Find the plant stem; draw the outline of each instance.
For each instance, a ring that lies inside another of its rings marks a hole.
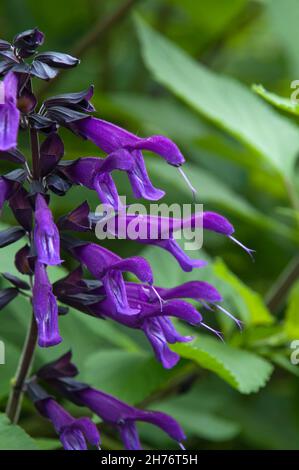
[[[39,166],[40,153],[39,146],[39,141],[38,132],[35,128],[31,127],[30,128],[30,140],[32,159],[32,172],[33,178],[34,180],[38,180],[40,175]],[[31,92],[33,91],[32,87],[32,83],[30,79],[29,84],[29,89]]]
[[[39,142],[37,130],[33,128],[30,128],[30,140],[31,144],[32,160],[32,173],[34,181],[39,179]]]
[[[20,357],[18,366],[7,405],[6,413],[11,422],[15,424],[18,422],[20,414],[25,382],[30,372],[31,366],[33,361],[34,353],[37,341],[37,325],[33,312],[31,319],[26,338],[24,343],[23,350]],[[39,180],[40,177],[39,164],[40,155],[38,133],[36,129],[30,127],[30,140],[32,156],[32,174],[34,180]],[[29,88],[32,93],[32,83],[30,79],[29,84]],[[32,288],[32,278],[31,276],[30,281]]]
[[[299,277],[299,257],[297,254],[288,264],[285,268],[281,273],[275,282],[266,295],[265,301],[269,309],[273,312],[278,309],[287,295],[293,285]],[[287,193],[289,197],[290,203],[293,209],[296,213],[296,219],[297,229],[299,229],[299,221],[298,217],[299,209],[299,201],[297,192],[292,181],[287,179],[284,180]]]
[[[32,316],[27,335],[19,362],[16,374],[6,409],[6,413],[8,417],[13,424],[17,423],[19,419],[24,389],[25,382],[29,375],[33,359],[36,344],[37,340],[37,327],[34,315]]]
[[[266,296],[266,303],[270,311],[274,312],[279,307],[292,286],[299,277],[299,256],[295,256],[280,275]]]

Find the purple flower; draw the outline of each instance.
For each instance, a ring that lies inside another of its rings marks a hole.
[[[141,446],[136,425],[136,421],[140,421],[149,423],[159,427],[180,445],[182,440],[186,439],[183,431],[179,424],[171,417],[164,413],[153,411],[146,411],[138,409],[125,403],[110,395],[90,387],[84,384],[79,383],[72,379],[59,379],[56,383],[61,391],[65,393],[67,397],[74,401],[76,404],[87,407],[100,417],[103,421],[115,427],[119,432],[124,445],[127,450],[140,450]]]
[[[188,228],[194,230],[201,228],[223,234],[230,237],[234,230],[234,228],[226,218],[214,212],[199,212],[186,219],[178,219],[159,216],[147,215],[130,215],[119,213],[114,219],[106,220],[97,223],[97,229],[106,226],[108,231],[113,235],[117,237],[131,239],[140,243],[156,245],[171,253],[177,260],[184,271],[188,272],[195,268],[201,268],[207,264],[204,260],[191,259],[183,250],[174,238],[174,232]],[[138,227],[138,232],[134,231],[134,227]],[[133,232],[131,236],[130,226]]]
[[[34,240],[39,262],[48,265],[55,265],[63,263],[60,257],[60,241],[59,232],[53,220],[52,214],[44,198],[41,194],[38,194],[36,198],[35,209],[35,217]]]
[[[91,243],[80,245],[72,249],[73,254],[83,263],[94,277],[102,281],[105,289],[106,294],[110,301],[110,306],[117,312],[127,314],[132,314],[137,312],[130,308],[128,303],[125,285],[123,278],[122,273],[127,271],[133,273],[143,282],[153,284],[153,276],[151,268],[148,262],[143,258],[139,257],[135,257],[124,259],[104,248],[98,245]]]
[[[142,150],[148,150],[157,154],[164,158],[170,164],[176,166],[181,165],[186,161],[177,146],[169,139],[163,136],[152,136],[148,138],[141,138],[109,122],[91,117],[89,117],[72,123],[71,129],[83,137],[92,141],[101,149],[108,154],[121,150],[125,150],[132,155],[134,162],[134,166],[128,173],[135,197],[139,198],[143,197],[150,200],[159,200],[165,193],[153,186],[148,176],[143,157]]]
[[[61,406],[53,399],[51,397],[35,401],[35,406],[42,415],[51,421],[57,434],[65,450],[88,450],[86,440],[92,445],[98,447],[100,442],[100,436],[96,426],[89,418],[85,417],[77,419],[72,416]]]
[[[162,363],[165,368],[171,368],[175,366],[179,360],[179,355],[170,350],[168,343],[173,344],[177,342],[188,342],[192,340],[192,336],[183,336],[178,333],[171,322],[170,317],[176,317],[193,325],[199,324],[203,321],[201,315],[194,306],[182,300],[172,299],[165,301],[161,299],[152,291],[150,287],[136,284],[126,283],[129,304],[137,313],[128,315],[116,312],[111,307],[111,303],[108,298],[96,304],[90,306],[90,310],[95,316],[108,317],[128,327],[142,330],[145,334],[151,344],[156,356],[157,360]]]
[[[33,305],[33,309],[38,329],[38,343],[40,347],[49,347],[60,343],[62,339],[59,333],[58,322],[58,308],[55,296],[52,291],[52,287],[47,275],[46,269],[44,265],[37,261],[35,264],[33,295],[32,301]]]
[[[5,151],[17,147],[17,138],[19,125],[20,113],[17,107],[17,103],[18,81],[17,77],[14,73],[10,72],[5,76],[0,90],[0,150]]]
[[[122,149],[112,153],[103,159],[92,157],[81,158],[70,164],[61,166],[62,171],[71,181],[84,186],[90,189],[97,191],[99,197],[103,204],[110,205],[117,210],[120,206],[120,202],[117,189],[110,173],[115,170],[129,171],[132,170],[134,163],[132,156],[127,150]]]

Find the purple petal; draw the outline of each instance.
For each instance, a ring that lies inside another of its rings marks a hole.
[[[65,450],[81,450],[79,451],[87,450],[87,445],[83,434],[81,430],[80,429],[68,427],[61,432],[60,436],[60,440]]]
[[[121,313],[127,315],[132,315],[137,313],[139,311],[136,309],[132,309],[129,305],[126,292],[125,285],[121,272],[114,270],[110,270],[103,278],[103,283],[105,290],[107,296],[117,313]]]
[[[230,222],[224,217],[216,213],[212,212],[204,212],[203,215],[203,228],[207,230],[213,231],[219,233],[229,236],[233,234],[234,232],[234,228]]]
[[[83,417],[76,420],[76,427],[80,429],[85,436],[89,443],[94,446],[98,446],[100,442],[100,436],[97,428],[95,424],[88,418]]]
[[[60,241],[59,232],[53,220],[52,214],[45,200],[41,194],[38,194],[36,198],[35,213],[35,219],[34,240],[39,262],[48,265],[55,265],[63,263],[60,257]]]
[[[175,328],[171,321],[168,317],[160,317],[159,319],[160,325],[164,333],[166,339],[168,343],[173,344],[177,342],[189,342],[195,339],[191,336],[183,336],[178,333]]]
[[[163,310],[161,311],[158,303],[154,306],[149,305],[149,307],[144,313],[144,318],[166,316],[171,316],[179,318],[189,323],[194,325],[199,323],[202,321],[202,317],[195,307],[191,304],[182,300],[171,300],[163,303]]]
[[[165,335],[158,319],[156,318],[145,320],[142,328],[150,342],[152,346],[156,356],[159,362],[161,362],[164,368],[169,369],[173,367],[179,362],[180,356],[176,353],[170,350],[166,340]]]
[[[136,425],[134,421],[132,421],[128,420],[118,426],[118,427],[120,434],[122,440],[127,451],[128,450],[142,450],[141,445]]]
[[[172,254],[178,262],[183,270],[186,272],[190,272],[195,268],[201,268],[207,265],[207,262],[202,260],[196,259],[191,259],[183,250],[179,245],[176,240],[172,239],[167,240],[153,240],[150,244],[156,245],[164,249]]]
[[[139,139],[138,143],[134,144],[136,149],[144,150],[148,150],[159,155],[165,159],[168,163],[175,166],[179,166],[183,164],[185,160],[182,154],[176,144],[166,137],[158,135],[147,138]]]
[[[140,411],[139,416],[137,419],[142,421],[147,422],[159,427],[173,439],[179,442],[186,439],[186,437],[183,430],[176,420],[170,416],[164,413],[155,411]]]
[[[6,76],[3,82],[4,96],[4,103],[0,103],[0,150],[5,151],[17,147],[17,138],[19,125],[20,113],[16,105],[17,99],[17,95],[18,81],[17,76],[13,73],[9,72]]]
[[[93,189],[95,189],[102,203],[112,207],[116,210],[118,210],[122,207],[121,203],[116,186],[113,179],[109,173],[104,173],[96,176],[93,182]]]
[[[141,151],[136,150],[131,152],[135,162],[133,170],[128,172],[129,179],[133,190],[134,196],[137,198],[144,198],[148,200],[158,200],[162,198],[165,194],[165,192],[161,190],[154,187],[151,182],[148,175],[145,164],[143,156]]]
[[[203,300],[207,302],[213,303],[222,301],[222,297],[215,287],[206,282],[202,281],[191,281],[176,287],[170,289],[157,287],[158,292],[164,300],[178,298],[188,298],[200,301]]]
[[[110,269],[117,270],[124,272],[130,272],[134,274],[138,277],[140,281],[151,284],[153,283],[153,275],[151,267],[148,261],[141,257],[135,256],[136,257],[127,258],[117,262],[112,265]]]
[[[49,347],[60,343],[62,339],[59,333],[58,322],[58,308],[55,296],[53,295],[52,288],[48,278],[46,270],[43,264],[36,261],[33,291],[33,297],[32,301],[33,305],[33,309],[38,329],[38,343],[40,347]]]

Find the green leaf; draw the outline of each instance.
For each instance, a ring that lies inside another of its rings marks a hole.
[[[60,441],[58,439],[52,438],[36,438],[36,443],[40,450],[54,450],[61,449],[62,445]]]
[[[281,110],[295,115],[299,115],[299,104],[289,98],[282,97],[266,90],[262,85],[253,85],[252,89],[260,96],[266,100],[268,102],[276,107]]]
[[[272,1],[274,0],[266,2],[265,12],[271,32],[275,34],[274,41],[275,47],[279,46],[280,53],[284,52],[284,59],[288,67],[286,78],[292,77],[297,78],[299,71],[299,62],[297,40],[298,42],[298,25],[299,5],[297,0]]]
[[[33,439],[19,426],[10,424],[9,420],[4,414],[0,414],[0,450],[37,450],[37,446]]]
[[[246,394],[257,392],[260,388],[265,386],[273,370],[273,366],[269,362],[250,352],[231,347],[231,346],[213,338],[201,335],[190,343],[180,343],[172,346],[172,349],[183,357],[193,360],[202,367],[211,371],[219,376],[240,392]]]
[[[112,394],[125,401],[134,404],[142,401],[152,393],[168,384],[172,378],[182,372],[182,366],[181,364],[170,371],[164,369],[162,365],[156,361],[152,354],[127,352],[119,350],[102,350],[88,357],[84,367],[85,371],[83,379],[95,387]]]
[[[207,133],[207,126],[203,124],[196,114],[189,110],[184,106],[177,102],[168,98],[150,98],[140,94],[126,93],[115,93],[108,96],[112,104],[120,108],[122,112],[134,118],[138,124],[142,123],[142,127],[149,133],[156,134],[154,133],[164,134],[174,138],[178,141],[190,142],[200,138]]]
[[[256,151],[277,171],[287,177],[292,175],[299,146],[299,131],[294,125],[275,113],[242,85],[232,78],[217,75],[196,62],[183,51],[169,40],[164,38],[147,25],[141,18],[137,17],[136,22],[144,60],[156,80],[164,85],[195,109],[219,127],[224,129],[236,138]]]
[[[196,436],[213,441],[225,441],[233,438],[239,433],[240,429],[239,425],[233,421],[219,416],[219,413],[204,409],[204,407],[201,403],[201,395],[195,390],[191,390],[193,391],[182,396],[169,399],[165,402],[157,404],[155,403],[153,409],[164,412],[172,416],[180,423],[188,437]]]
[[[288,300],[288,302],[284,326],[285,333],[290,340],[297,339],[299,338],[299,281],[296,282],[291,290]]]

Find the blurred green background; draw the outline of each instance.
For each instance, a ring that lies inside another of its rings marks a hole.
[[[226,307],[245,322],[244,331],[240,334],[231,322],[219,314],[205,312],[206,322],[222,329],[225,335],[225,344],[199,331],[195,343],[173,347],[183,356],[180,364],[171,371],[166,371],[156,362],[141,336],[109,322],[92,319],[74,311],[61,319],[64,343],[54,350],[38,352],[37,365],[71,347],[85,380],[132,403],[169,412],[181,422],[188,436],[187,449],[299,449],[299,367],[290,363],[291,341],[299,338],[299,285],[296,281],[298,270],[299,227],[298,222],[299,181],[296,160],[299,149],[298,107],[290,101],[292,80],[299,79],[298,29],[299,2],[295,0],[200,0],[141,0],[137,1],[113,0],[2,0],[0,7],[0,37],[9,41],[18,32],[36,26],[46,34],[45,50],[55,50],[79,55],[82,64],[74,70],[61,73],[59,79],[49,84],[37,84],[36,90],[41,97],[84,89],[93,83],[95,87],[94,103],[99,117],[115,122],[140,135],[165,134],[177,142],[187,159],[186,172],[197,189],[205,210],[216,210],[231,220],[235,227],[237,238],[256,251],[254,264],[242,250],[223,237],[205,234],[203,255],[210,261],[209,267],[191,274],[183,273],[168,254],[130,242],[108,241],[105,245],[124,256],[140,253],[152,262],[157,283],[169,287],[195,278],[213,282],[224,295]],[[28,319],[29,305],[22,299],[17,299],[1,312],[0,338],[7,342],[7,364],[0,367],[0,403],[3,410]],[[177,173],[157,157],[146,155],[147,166],[153,182],[168,193],[164,202],[191,203],[193,197]],[[59,443],[43,419],[36,416],[26,401],[20,424],[41,448],[58,448]],[[79,188],[73,188],[65,198],[52,197],[55,216],[61,215],[77,206],[86,198],[94,211],[98,203],[96,195]],[[63,131],[67,158],[99,154],[98,148]],[[172,448],[173,444],[163,435],[146,426],[139,426],[146,448]],[[13,270],[13,256],[19,243],[1,250],[1,271]],[[103,427],[103,448],[120,448],[117,436]],[[133,200],[126,179],[117,175],[119,193]],[[259,90],[273,106],[252,90],[252,84],[261,84],[275,95]],[[15,224],[6,206],[1,219],[3,224]],[[27,137],[21,136],[21,146],[28,155]],[[12,164],[1,162],[1,173],[13,168]],[[58,269],[52,271],[53,279],[61,274]],[[1,449],[11,444],[0,442]]]

